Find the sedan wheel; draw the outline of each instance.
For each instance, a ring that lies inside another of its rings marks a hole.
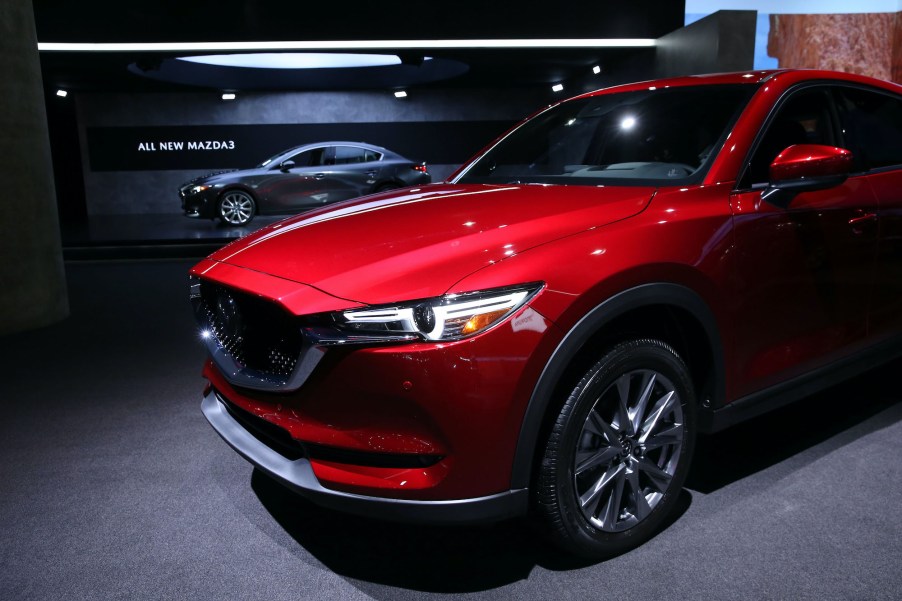
[[[251,221],[255,213],[256,209],[254,200],[248,193],[238,190],[232,190],[225,193],[221,198],[219,204],[219,215],[223,222],[233,225],[243,225]]]
[[[607,557],[634,547],[651,536],[673,507],[686,476],[694,442],[695,404],[688,370],[678,355],[666,344],[653,340],[637,340],[617,345],[585,373],[564,404],[549,436],[539,473],[537,499],[553,539],[570,552],[589,557]]]

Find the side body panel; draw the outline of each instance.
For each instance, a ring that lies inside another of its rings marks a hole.
[[[736,381],[735,396],[740,397],[816,369],[859,349],[867,343],[868,308],[873,284],[873,267],[877,236],[876,203],[865,177],[858,177],[830,190],[803,193],[796,197],[788,209],[777,208],[761,200],[761,190],[734,194],[731,200],[735,218]]]

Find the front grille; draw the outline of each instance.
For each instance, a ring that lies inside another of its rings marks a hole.
[[[298,320],[273,302],[222,286],[206,282],[200,282],[200,295],[195,300],[197,317],[207,336],[212,336],[225,353],[242,369],[246,368],[268,375],[287,379],[294,371],[303,347],[303,340]]]

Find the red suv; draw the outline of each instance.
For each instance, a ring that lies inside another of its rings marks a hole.
[[[192,269],[191,295],[209,355],[203,412],[219,434],[251,463],[317,503],[373,516],[447,523],[537,514],[556,543],[577,554],[600,557],[620,552],[650,537],[672,508],[686,476],[697,433],[717,431],[900,355],[902,322],[902,87],[860,76],[818,71],[778,71],[682,78],[620,86],[580,96],[543,110],[496,141],[445,183],[374,195],[307,213],[270,226],[215,253]]]

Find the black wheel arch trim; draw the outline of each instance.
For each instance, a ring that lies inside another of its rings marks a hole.
[[[709,433],[718,432],[749,419],[754,418],[831,387],[902,357],[902,337],[895,336],[843,358],[830,363],[791,379],[732,401],[724,406],[703,410],[699,415],[699,431]]]
[[[632,310],[646,306],[665,305],[685,310],[694,316],[705,330],[711,350],[714,370],[714,404],[719,404],[725,396],[725,370],[720,332],[714,315],[708,305],[696,292],[682,285],[671,283],[649,283],[625,290],[609,298],[587,313],[564,337],[552,354],[545,366],[533,390],[523,420],[513,462],[511,488],[520,489],[529,487],[532,474],[536,448],[541,430],[556,387],[568,366],[583,346],[608,323]]]

